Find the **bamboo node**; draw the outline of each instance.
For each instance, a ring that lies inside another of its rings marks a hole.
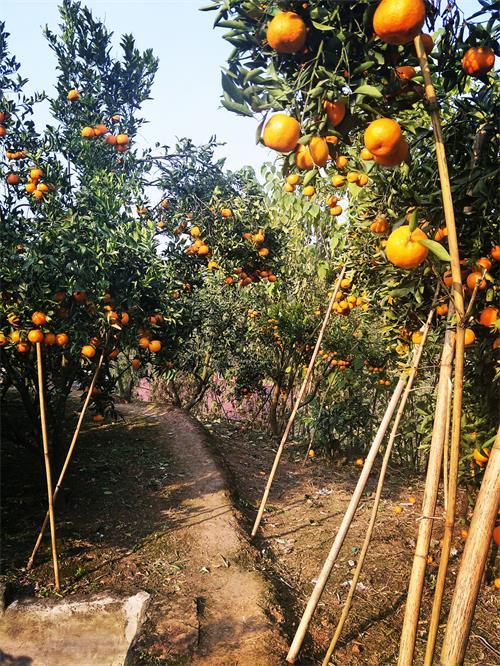
[[[430,520],[442,520],[445,518],[442,516],[428,516],[422,515],[416,518],[416,522],[418,522],[425,519]]]

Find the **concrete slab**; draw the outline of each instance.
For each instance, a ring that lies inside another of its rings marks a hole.
[[[0,664],[11,666],[123,666],[130,646],[143,622],[146,608],[150,595],[142,590],[133,596],[121,598],[105,593],[81,600],[38,600],[30,599],[16,601],[6,608],[0,623]]]

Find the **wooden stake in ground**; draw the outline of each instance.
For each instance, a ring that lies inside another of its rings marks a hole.
[[[460,261],[452,197],[436,94],[432,82],[427,57],[419,34],[414,41],[425,84],[425,90],[429,105],[435,143],[436,156],[438,165],[451,264],[451,270],[453,282],[452,293],[457,318],[452,426],[451,433],[447,521],[453,529],[455,511],[457,475],[460,443],[463,381],[465,326],[465,314]],[[401,639],[398,666],[412,666],[425,572],[425,563],[418,565],[417,561],[422,557],[418,541],[409,586]],[[434,480],[427,477],[434,490]],[[424,518],[425,522],[432,524],[432,520]],[[440,449],[442,457],[442,443]],[[428,544],[425,549],[428,553]]]
[[[402,375],[398,382],[367,456],[357,484],[334,541],[329,554],[318,577],[317,581],[300,622],[287,656],[287,662],[295,663],[313,615],[326,585],[341,547],[345,539],[369,476],[379,449],[403,391],[407,379],[406,375]]]
[[[61,486],[74,451],[84,417],[92,395],[104,358],[104,352],[102,352],[97,365],[89,387],[88,392],[81,411],[79,417],[70,445],[53,494],[51,492],[52,504],[55,504]],[[37,552],[40,546],[45,530],[50,519],[50,512],[47,511],[36,542],[27,564],[27,570],[31,569]]]
[[[286,443],[297,413],[300,406],[314,366],[330,316],[340,285],[346,270],[346,265],[344,264],[336,283],[329,303],[324,318],[306,373],[299,391],[296,398],[293,408],[282,436],[264,492],[257,515],[252,529],[251,536],[255,537],[262,518],[273,481]]]
[[[48,500],[48,512],[50,524],[52,557],[54,570],[54,582],[56,591],[60,588],[56,538],[55,529],[55,523],[53,505],[53,499],[51,469],[49,455],[44,392],[43,365],[41,343],[36,343],[37,364],[38,376],[38,387],[40,411],[42,439],[46,476]]]
[[[386,472],[394,443],[408,398],[411,391],[427,337],[429,328],[434,312],[434,306],[429,313],[427,320],[422,331],[422,338],[415,355],[410,369],[409,378],[400,402],[384,455],[371,514],[367,530],[347,597],[330,645],[321,666],[328,666],[350,610],[358,581],[362,570],[373,532],[385,479]]]
[[[500,429],[499,427],[477,499],[452,599],[443,644],[440,663],[444,666],[463,664],[475,609],[489,549],[498,506],[500,498]]]

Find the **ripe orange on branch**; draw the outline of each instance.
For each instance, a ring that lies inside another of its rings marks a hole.
[[[373,19],[373,27],[376,34],[384,42],[395,45],[403,45],[408,43],[416,37],[420,32],[425,20],[425,6],[423,0],[382,0],[376,10]]]
[[[409,148],[408,144],[405,138],[403,136],[401,140],[394,150],[386,155],[375,156],[374,159],[376,163],[382,166],[387,167],[395,167],[399,165],[406,160],[408,156]]]
[[[343,101],[339,100],[332,102],[325,100],[323,103],[323,107],[330,122],[333,127],[335,127],[340,124],[343,120],[346,114],[346,109],[345,105]]]
[[[365,131],[364,136],[365,147],[376,157],[381,156],[386,156],[394,152],[400,144],[403,138],[401,128],[398,122],[389,118],[380,118],[371,122]]]
[[[268,147],[279,152],[288,153],[295,149],[300,137],[300,124],[296,119],[281,113],[277,113],[271,117],[264,128],[263,137],[264,144]]]
[[[496,322],[498,318],[499,311],[497,307],[492,306],[488,306],[481,311],[479,317],[479,323],[484,326],[488,327],[492,327]]]
[[[307,36],[307,28],[302,18],[294,12],[279,12],[269,23],[266,34],[267,41],[270,46],[279,53],[286,54],[291,54],[296,53],[303,49]]]
[[[427,239],[427,234],[417,227],[414,231],[410,231],[410,225],[403,225],[393,231],[387,240],[387,244],[385,250],[388,261],[401,268],[411,269],[418,267],[426,258],[428,254],[428,249],[418,241]]]
[[[79,99],[80,95],[79,91],[76,89],[72,89],[68,91],[67,95],[67,99],[72,102],[73,102]]]
[[[462,59],[462,69],[467,74],[474,77],[479,77],[484,75],[493,68],[495,61],[495,55],[493,49],[486,47],[472,47],[466,51]]]

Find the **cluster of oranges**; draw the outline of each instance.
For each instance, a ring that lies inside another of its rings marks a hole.
[[[241,268],[235,268],[233,272],[237,276],[240,287],[246,287],[253,283],[257,283],[263,280],[273,283],[277,281],[277,276],[269,269],[254,269],[251,273],[247,272]],[[231,276],[227,276],[225,279],[226,284],[233,284],[236,280]]]
[[[249,242],[256,247],[257,254],[261,257],[267,257],[269,254],[269,249],[263,246],[265,239],[265,234],[263,230],[260,230],[256,232],[244,232],[242,236],[244,240]]]
[[[152,332],[144,329],[139,329],[139,335],[138,344],[140,348],[144,350],[148,350],[153,353],[156,353],[160,351],[162,347],[162,344],[160,340],[154,338]]]
[[[376,374],[380,374],[385,372],[385,368],[371,365],[367,360],[365,362],[366,371],[370,373]],[[377,384],[385,386],[390,386],[392,382],[388,379],[380,376],[377,380]]]
[[[66,333],[45,332],[41,329],[47,327],[48,323],[47,315],[41,311],[35,311],[31,317],[31,322],[35,327],[28,330],[21,330],[22,323],[20,317],[16,313],[12,312],[7,315],[7,321],[13,328],[7,336],[0,331],[0,347],[4,347],[10,343],[20,353],[26,353],[30,351],[32,344],[44,344],[48,347],[55,345],[62,347],[66,346],[70,340]]]
[[[15,151],[6,150],[5,153],[6,159],[11,160],[17,161],[23,159],[27,157],[27,151],[23,150]]]
[[[207,243],[200,238],[202,233],[200,227],[196,226],[192,226],[190,230],[190,235],[194,240],[192,244],[185,249],[186,253],[191,255],[195,254],[199,256],[206,256],[210,253],[210,249]]]
[[[32,194],[35,199],[42,199],[47,192],[54,187],[40,180],[43,178],[43,171],[40,167],[35,167],[30,169],[28,180],[25,189],[28,194]],[[13,171],[6,174],[6,183],[11,186],[16,186],[20,184],[21,180],[19,173]],[[23,150],[14,154],[23,154]],[[14,153],[8,153],[11,155]]]
[[[329,365],[336,368],[340,371],[344,371],[351,366],[351,359],[341,359],[335,358],[339,353],[335,351],[328,351],[320,349],[318,354],[320,358],[324,361]],[[306,346],[306,350],[309,351],[308,346]]]
[[[105,136],[106,143],[114,146],[117,152],[122,153],[127,152],[129,145],[129,138],[127,134],[121,133],[116,135],[112,134],[108,128],[103,124],[99,124],[93,127],[89,126],[82,127],[81,136],[86,139],[90,139],[102,136]]]
[[[388,233],[390,229],[390,225],[389,222],[385,216],[380,215],[376,217],[376,218],[370,225],[370,230],[372,233],[379,234],[383,235]]]

